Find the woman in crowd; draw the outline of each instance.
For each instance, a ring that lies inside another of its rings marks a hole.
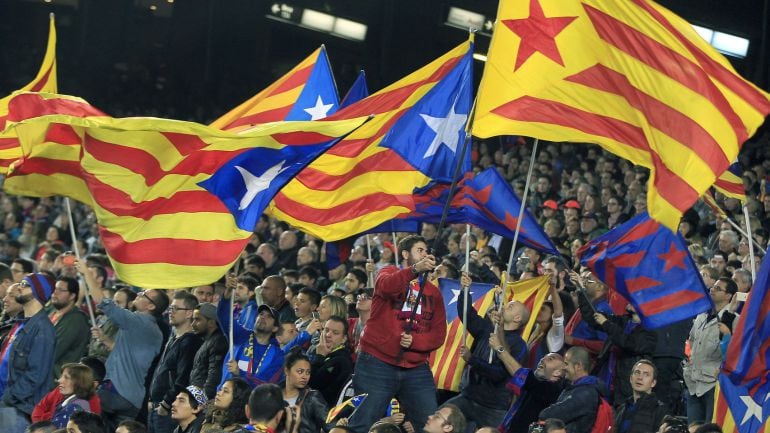
[[[201,429],[201,433],[226,432],[231,432],[239,428],[248,423],[244,408],[247,405],[251,389],[247,382],[240,378],[231,378],[225,382],[217,393],[213,403],[209,406]]]
[[[97,412],[98,403],[92,405],[93,399],[99,399],[95,395],[95,384],[93,374],[90,368],[85,365],[77,363],[69,363],[62,366],[62,373],[58,381],[58,386],[44,397],[34,409],[31,417],[33,422],[50,420],[58,428],[65,428],[71,414],[76,411]]]
[[[326,428],[325,421],[328,410],[321,393],[310,388],[311,366],[309,359],[296,347],[285,357],[284,368],[285,381],[283,385],[283,397],[290,407],[301,408],[300,423],[298,433],[316,433]]]

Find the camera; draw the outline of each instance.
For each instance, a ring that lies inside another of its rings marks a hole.
[[[62,264],[65,266],[72,266],[75,264],[76,258],[73,252],[71,251],[67,251],[62,254]]]
[[[667,425],[667,430],[666,428],[665,433],[689,433],[687,418],[685,417],[666,415],[663,419],[663,423]]]
[[[517,259],[516,266],[516,271],[520,274],[528,270],[529,268],[530,262],[530,258],[526,256],[522,256]]]

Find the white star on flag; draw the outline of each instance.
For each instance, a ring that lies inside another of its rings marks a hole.
[[[247,190],[240,202],[239,209],[240,210],[246,209],[256,197],[261,192],[268,189],[271,183],[280,173],[289,167],[282,167],[286,160],[284,160],[266,170],[261,176],[256,176],[244,168],[239,166],[235,166],[241,175],[244,181]]]
[[[453,153],[456,153],[460,138],[459,131],[464,128],[468,116],[465,114],[459,114],[455,112],[455,107],[453,104],[446,118],[437,117],[433,117],[426,114],[419,114],[430,129],[434,131],[436,135],[424,155],[424,159],[434,155],[442,144],[446,145]]]
[[[333,106],[335,104],[324,104],[321,96],[319,95],[316,102],[315,106],[303,110],[311,115],[311,120],[318,120],[327,117],[329,111]]]
[[[756,403],[751,396],[745,395],[747,396],[740,396],[740,398],[746,406],[746,411],[742,420],[740,425],[742,425],[749,421],[752,417],[756,417],[760,424],[763,420],[762,415],[762,406]]]
[[[462,292],[462,289],[454,290],[456,289],[451,289],[453,296],[449,303],[446,305],[451,305],[457,302],[459,297]],[[474,292],[470,291],[468,297],[470,301],[472,301],[472,297],[474,293]]]

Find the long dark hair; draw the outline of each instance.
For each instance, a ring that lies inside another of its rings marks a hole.
[[[224,428],[236,424],[247,424],[249,421],[245,413],[245,408],[248,404],[251,388],[248,383],[243,379],[236,377],[231,378],[226,381],[231,383],[233,389],[232,396],[232,401],[226,410],[224,410],[224,415],[221,421],[221,427]],[[206,421],[211,421],[213,412],[217,409],[212,403],[209,407],[209,411],[206,417]]]

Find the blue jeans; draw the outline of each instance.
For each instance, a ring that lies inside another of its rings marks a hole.
[[[147,426],[148,432],[159,433],[172,433],[178,424],[177,422],[171,419],[170,415],[163,416],[159,415],[154,409],[149,412]]]
[[[695,422],[699,422],[710,423],[712,418],[714,405],[714,398],[715,388],[713,388],[699,397],[689,393],[687,393],[687,414],[688,424]]]
[[[458,407],[466,418],[467,423],[466,432],[473,432],[482,427],[496,427],[500,425],[508,410],[488,408],[473,401],[464,394],[461,394],[446,401],[445,404],[452,404]]]
[[[0,403],[0,426],[4,433],[24,433],[25,429],[30,425],[30,421],[29,416],[12,406],[6,406]]]
[[[400,407],[405,409],[406,421],[411,421],[415,431],[421,431],[429,415],[433,414],[437,410],[436,389],[432,373],[427,362],[413,368],[403,368],[390,365],[365,352],[361,352],[358,357],[355,368],[353,379],[353,384],[356,394],[369,394],[356,410],[350,421],[349,428],[356,433],[366,433],[373,423],[385,416],[386,409],[391,399],[395,396],[400,401]]]

